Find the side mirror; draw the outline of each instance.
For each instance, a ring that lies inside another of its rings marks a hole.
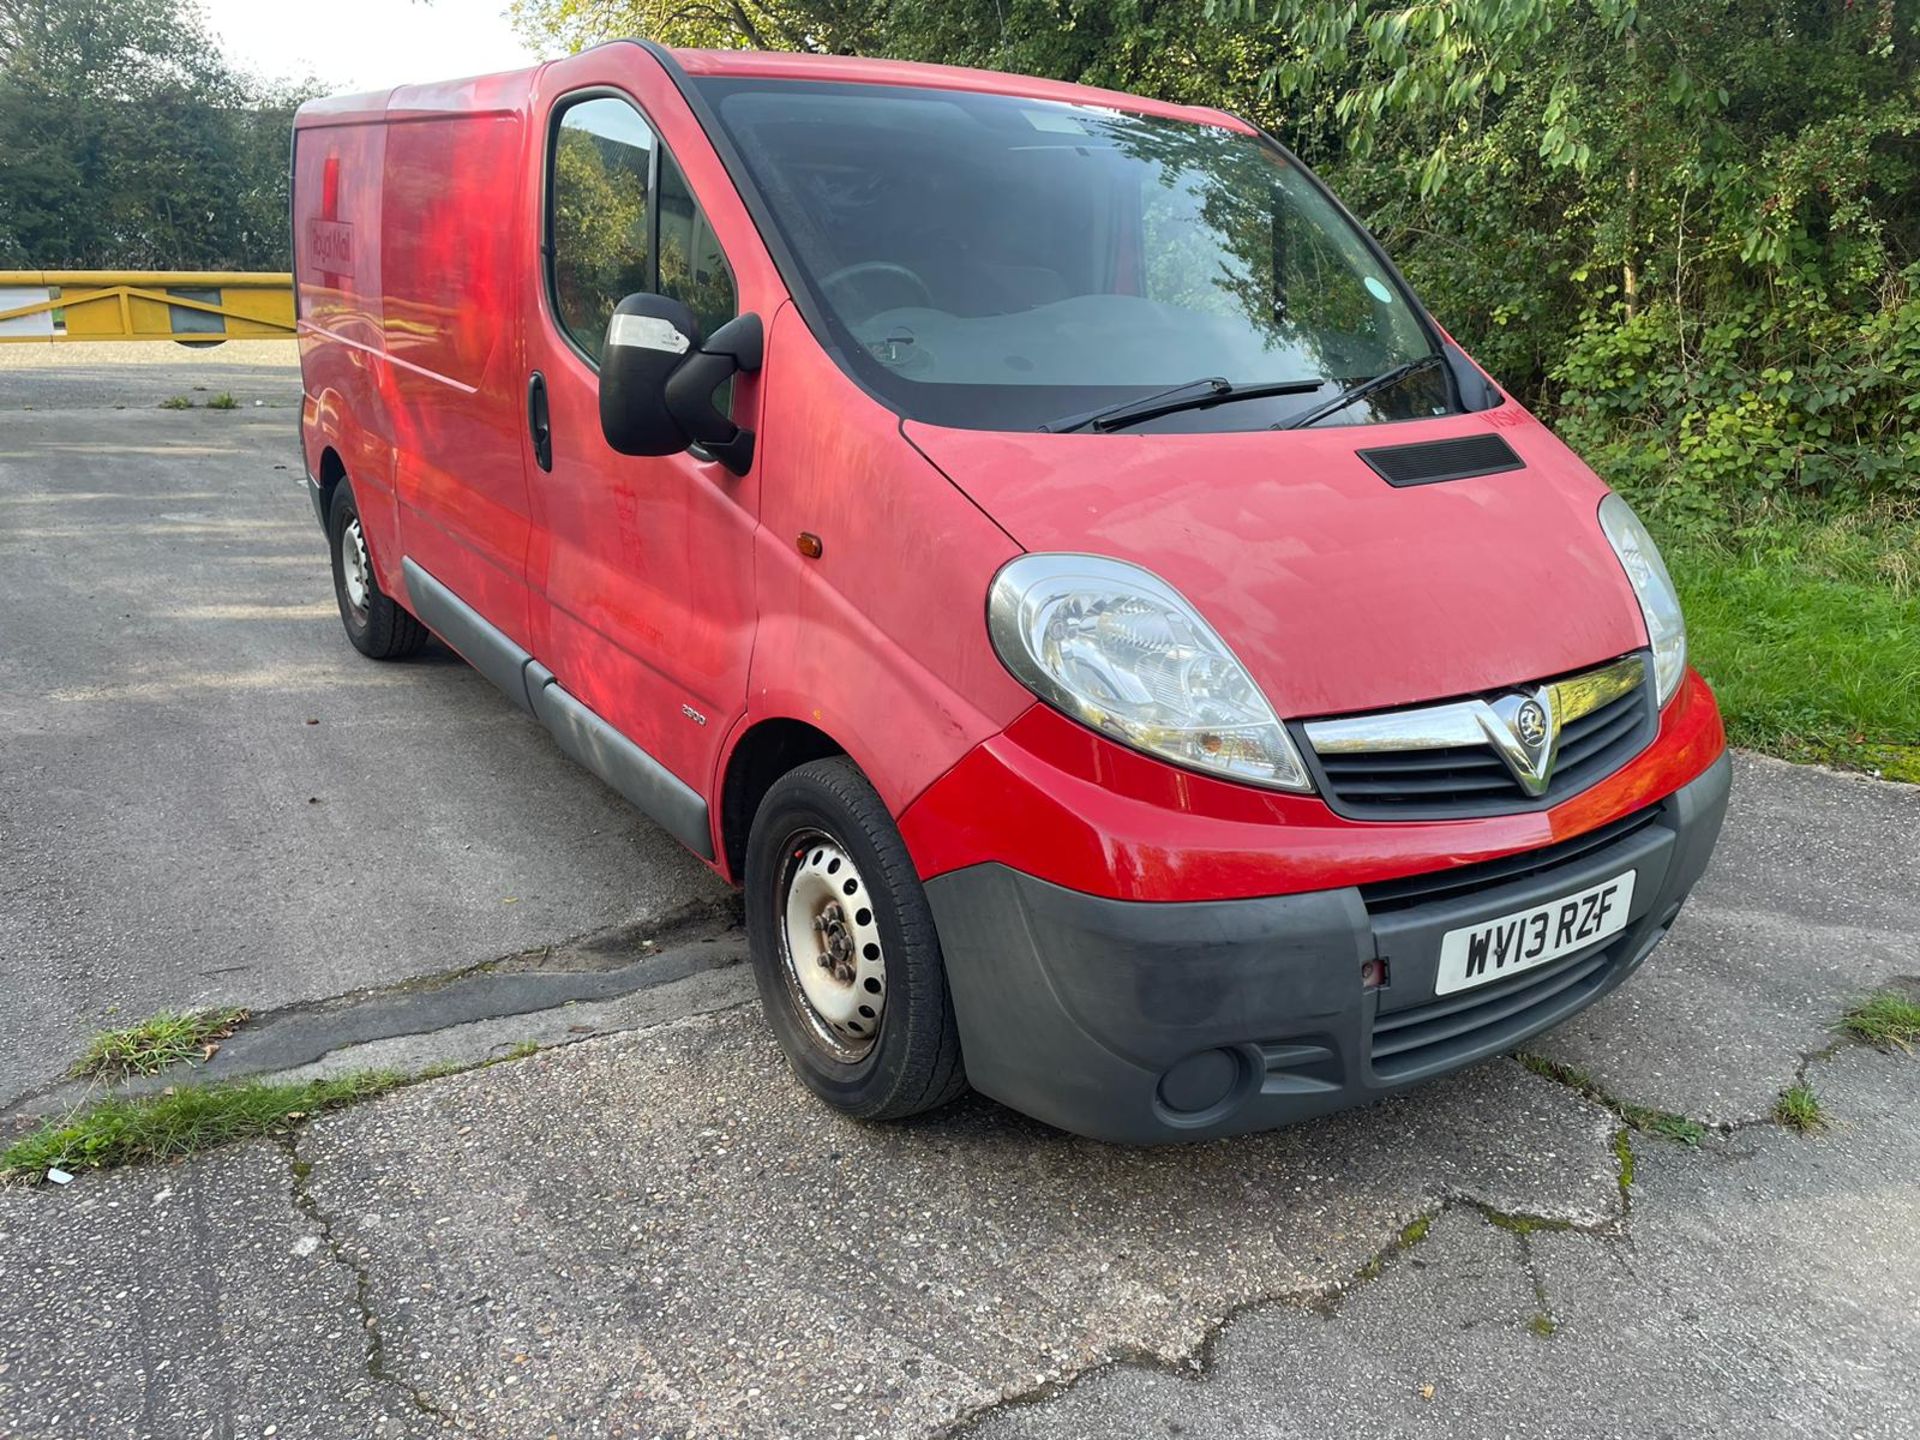
[[[754,436],[716,409],[713,394],[736,373],[760,369],[765,344],[760,317],[749,314],[730,321],[703,344],[698,319],[684,302],[656,294],[640,293],[623,298],[610,318],[601,358],[599,400],[602,429],[609,445],[619,453],[646,456],[673,455],[696,443],[735,474],[744,474],[751,464]]]

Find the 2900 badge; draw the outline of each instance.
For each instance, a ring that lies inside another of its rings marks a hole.
[[[1629,918],[1636,872],[1631,871],[1560,900],[1447,932],[1442,938],[1435,994],[1444,994],[1486,983],[1537,966],[1591,945],[1626,928]]]

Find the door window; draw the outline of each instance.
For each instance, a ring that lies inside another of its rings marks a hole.
[[[617,302],[632,292],[654,292],[680,299],[695,312],[706,335],[737,314],[737,296],[731,267],[681,171],[640,114],[620,97],[598,96],[571,103],[560,111],[555,134],[548,211],[552,297],[558,322],[578,347],[597,365],[608,321]]]
[[[659,218],[659,293],[682,300],[700,320],[703,336],[708,336],[737,314],[737,296],[732,271],[706,218],[673,157],[663,154],[658,188]]]

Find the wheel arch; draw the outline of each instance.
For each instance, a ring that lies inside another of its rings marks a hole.
[[[344,462],[335,446],[328,442],[323,448],[320,455],[315,478],[320,491],[324,513],[330,511],[333,495],[339,483],[347,475]]]
[[[791,717],[775,716],[754,720],[738,737],[727,757],[723,773],[717,817],[717,855],[728,879],[737,884],[743,881],[748,838],[755,814],[767,792],[781,776],[810,761],[849,753],[844,746],[819,727]]]

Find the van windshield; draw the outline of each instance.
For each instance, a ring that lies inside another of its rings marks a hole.
[[[905,87],[711,78],[700,83],[743,161],[846,363],[866,387],[906,417],[971,428],[1030,429],[1209,377],[1286,392],[1152,417],[1137,428],[1163,430],[1257,429],[1303,415],[1349,386],[1434,353],[1436,339],[1402,288],[1335,204],[1277,146],[1222,128],[1018,97]],[[1451,407],[1444,369],[1429,365],[1318,422],[1329,425],[1444,413]]]

